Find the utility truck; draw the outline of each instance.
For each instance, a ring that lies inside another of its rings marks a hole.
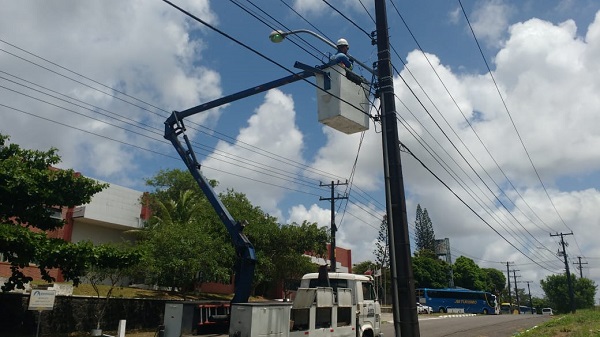
[[[296,62],[296,67],[304,71],[233,94],[180,112],[174,111],[165,122],[165,138],[171,142],[186,165],[188,169],[227,229],[235,249],[238,260],[235,266],[234,296],[231,302],[229,320],[230,324],[229,335],[233,337],[293,337],[303,335],[335,337],[380,337],[381,311],[371,277],[349,274],[324,272],[305,275],[293,303],[248,303],[253,279],[256,260],[255,248],[243,232],[246,223],[233,218],[200,170],[200,165],[194,153],[189,139],[185,133],[184,118],[254,94],[317,75],[321,76],[320,85],[324,91],[339,89],[338,85],[351,85],[346,78],[338,76],[336,71],[327,72],[320,68],[311,67]],[[339,118],[328,118],[334,124],[340,124]],[[178,138],[183,135],[183,144]],[[359,92],[364,90],[358,84]],[[343,124],[348,123],[344,116]]]
[[[266,303],[262,302],[233,304],[231,308],[229,335],[235,337],[275,336],[284,337],[299,337],[308,335],[319,337],[383,337],[381,330],[381,309],[374,290],[372,279],[367,276],[344,273],[327,273],[326,266],[321,266],[322,270],[318,273],[307,274],[302,279],[301,284],[292,303]]]

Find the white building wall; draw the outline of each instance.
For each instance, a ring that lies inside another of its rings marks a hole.
[[[121,242],[133,238],[124,232],[128,230],[142,228],[143,224],[140,218],[142,206],[140,202],[143,192],[138,191],[121,186],[111,184],[108,188],[94,195],[89,203],[75,208],[73,216],[74,223],[71,238],[72,242],[76,242],[89,240],[96,244],[112,242]]]
[[[89,240],[95,244],[108,243],[118,243],[130,238],[120,229],[109,228],[97,225],[96,224],[82,221],[75,221],[74,224],[71,238],[72,242],[77,242]]]
[[[93,220],[105,223],[110,227],[126,229],[139,228],[143,226],[140,219],[141,207],[140,200],[143,194],[142,192],[116,185],[111,184],[108,188],[94,195],[90,203],[82,206],[86,208],[83,213],[83,217],[87,220]]]

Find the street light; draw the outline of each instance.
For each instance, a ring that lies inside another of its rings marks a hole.
[[[273,43],[279,43],[283,41],[287,36],[300,33],[307,33],[317,38],[328,45],[337,50],[337,45],[331,41],[327,39],[312,31],[304,29],[297,29],[299,30],[294,30],[286,32],[279,30],[275,30],[270,33],[269,38]],[[363,63],[359,60],[356,59],[349,54],[347,54],[348,58],[352,60],[368,71],[372,74],[376,74],[374,70]]]

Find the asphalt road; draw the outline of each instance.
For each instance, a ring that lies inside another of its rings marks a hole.
[[[545,321],[549,320],[551,316],[533,315],[481,315],[464,317],[459,315],[455,316],[442,316],[438,317],[426,315],[419,315],[419,328],[421,337],[509,337],[513,336],[517,333],[530,329]],[[393,322],[389,322],[382,325],[382,331],[385,337],[395,337],[395,331]]]

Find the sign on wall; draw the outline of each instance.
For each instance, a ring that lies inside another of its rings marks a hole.
[[[54,305],[56,292],[53,290],[38,290],[34,289],[31,291],[29,303],[28,310],[35,310],[39,311],[46,310],[52,310]]]

